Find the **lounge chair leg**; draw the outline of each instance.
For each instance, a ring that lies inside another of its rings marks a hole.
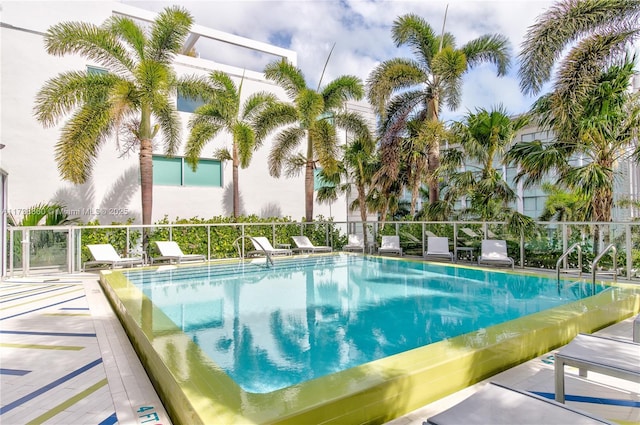
[[[554,370],[555,378],[555,399],[557,402],[564,403],[565,401],[565,389],[564,366],[564,362],[555,355],[555,372]]]

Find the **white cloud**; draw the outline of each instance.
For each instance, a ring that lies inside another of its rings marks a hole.
[[[440,33],[447,2],[431,0],[414,1],[402,0],[252,0],[205,0],[199,1],[122,1],[128,4],[157,12],[170,5],[177,4],[183,6],[193,14],[198,24],[291,49],[298,53],[298,63],[311,87],[316,87],[331,47],[335,42],[335,48],[325,74],[323,84],[340,75],[353,74],[365,80],[379,61],[397,57],[411,57],[408,48],[397,48],[391,38],[391,27],[396,17],[408,13],[414,13],[424,18],[436,31]],[[536,17],[547,9],[553,2],[546,1],[510,0],[505,1],[463,0],[449,3],[445,30],[453,34],[459,46],[485,33],[501,33],[511,41],[512,65],[507,77],[497,78],[495,67],[486,65],[470,71],[465,77],[461,107],[456,111],[445,111],[442,116],[449,119],[464,115],[467,111],[502,103],[510,113],[523,113],[533,100],[520,94],[517,78],[517,54],[528,27],[534,23]],[[221,51],[222,58],[231,58],[234,53]]]

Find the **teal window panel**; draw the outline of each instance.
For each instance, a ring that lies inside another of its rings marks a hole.
[[[183,184],[182,176],[183,162],[182,158],[171,158],[160,156],[153,156],[153,181],[154,185],[160,185],[179,186]]]
[[[182,112],[193,113],[196,109],[204,104],[204,100],[200,98],[196,99],[186,97],[178,93],[177,98],[177,102],[176,106],[177,110]]]
[[[105,69],[92,66],[87,66],[87,70],[88,74],[107,74],[108,72],[109,71]]]
[[[188,164],[185,164],[184,169],[184,186],[197,186],[218,187],[222,187],[222,169],[221,162],[216,160],[210,160],[200,159],[195,173]]]
[[[314,170],[314,191],[316,191],[324,187],[334,187],[335,185],[330,182],[326,181],[320,174],[320,173],[322,169],[320,168],[319,168]]]

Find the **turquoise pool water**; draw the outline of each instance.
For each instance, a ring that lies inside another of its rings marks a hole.
[[[137,270],[126,272],[127,277],[137,286],[219,366],[247,392],[265,393],[459,335],[474,331],[583,298],[603,290],[606,286],[545,278],[500,271],[492,271],[388,258],[336,255],[276,261],[275,266],[268,269],[250,264],[219,266],[161,267],[156,270]]]

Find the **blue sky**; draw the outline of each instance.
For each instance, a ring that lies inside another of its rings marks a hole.
[[[499,33],[507,36],[511,43],[512,63],[507,76],[497,78],[495,66],[482,65],[469,71],[465,77],[460,108],[455,111],[443,110],[444,119],[458,119],[469,111],[501,104],[512,114],[525,112],[535,98],[522,95],[517,77],[517,54],[527,29],[551,5],[552,1],[534,1],[516,0],[504,1],[462,0],[449,2],[430,0],[413,1],[403,0],[243,0],[159,1],[123,0],[127,4],[156,12],[172,4],[182,5],[193,14],[198,24],[291,49],[298,53],[298,64],[310,85],[316,86],[331,48],[335,44],[323,81],[328,81],[340,75],[351,74],[366,80],[372,69],[381,61],[396,57],[411,57],[411,52],[394,45],[391,39],[391,25],[398,16],[408,13],[415,13],[423,17],[437,32],[441,29],[446,8],[448,3],[446,30],[454,35],[459,46],[486,33]]]

